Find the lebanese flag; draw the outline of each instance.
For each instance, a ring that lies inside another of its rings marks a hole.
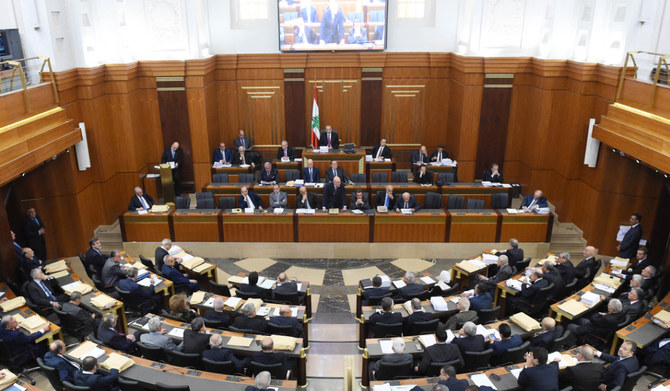
[[[312,127],[311,138],[311,144],[313,148],[318,148],[318,146],[320,135],[320,129],[319,110],[317,100],[317,89],[315,84],[314,89],[314,93],[312,114],[311,129]]]

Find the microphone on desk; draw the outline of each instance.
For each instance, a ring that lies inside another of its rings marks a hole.
[[[175,367],[172,367],[167,369],[162,369],[162,372],[175,371],[179,373],[180,374],[184,375],[187,373]]]

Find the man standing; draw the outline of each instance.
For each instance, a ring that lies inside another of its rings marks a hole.
[[[347,209],[346,200],[346,193],[345,186],[341,182],[340,177],[334,177],[332,182],[326,184],[324,188],[323,195],[323,210],[334,208],[345,210]]]
[[[176,196],[180,194],[180,174],[182,159],[182,151],[179,147],[179,143],[175,140],[170,147],[165,149],[161,158],[161,163],[171,163],[172,167],[172,171],[174,187],[174,191]]]
[[[331,44],[344,44],[345,37],[344,22],[346,18],[343,11],[338,5],[336,0],[330,0],[327,8],[323,11],[320,28],[320,45]],[[333,146],[336,150],[338,147]]]
[[[46,250],[45,231],[45,227],[39,215],[37,215],[35,208],[30,207],[26,212],[26,216],[24,220],[24,233],[28,241],[28,245],[35,253],[37,257],[42,260],[46,260]]]
[[[333,131],[332,127],[330,125],[326,125],[325,131],[321,132],[319,140],[319,146],[326,146],[330,149],[339,149],[339,139],[337,131]]]
[[[149,211],[155,203],[152,197],[147,194],[144,194],[142,188],[138,186],[134,188],[135,195],[131,197],[130,204],[129,202],[128,210],[133,211],[141,211],[139,210]]]
[[[249,137],[245,136],[245,131],[243,130],[239,130],[238,139],[237,137],[234,141],[234,148],[238,151],[240,146],[241,146],[245,148],[245,150],[251,150],[252,146],[251,142]]]
[[[392,157],[392,153],[390,148],[386,146],[386,139],[381,139],[380,143],[376,146],[375,146],[373,150],[372,155],[374,159],[391,159]]]
[[[624,236],[617,248],[620,258],[630,259],[634,257],[639,247],[639,243],[643,233],[640,223],[642,218],[640,214],[635,213],[630,216],[629,222],[631,226]]]

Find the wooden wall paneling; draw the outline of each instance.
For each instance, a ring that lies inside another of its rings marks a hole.
[[[216,87],[214,83],[210,83],[203,87],[200,86],[205,78],[201,76],[189,76],[190,83],[196,84],[199,87],[187,88],[186,92],[189,112],[191,147],[193,162],[194,179],[195,185],[195,190],[198,191],[211,182],[211,162],[213,149],[218,145],[218,141],[215,142],[218,131],[218,112],[216,100]]]
[[[373,146],[378,144],[381,138],[383,87],[383,68],[363,68],[361,71],[362,75],[361,82],[361,123],[360,127],[361,131],[361,145],[366,146]],[[394,142],[387,140],[388,144]]]
[[[17,273],[17,262],[13,243],[10,235],[10,222],[4,205],[0,209],[0,236],[1,238],[0,243],[0,259],[2,260],[0,268],[0,278],[4,281],[6,281],[8,276],[15,280]],[[0,196],[4,200],[9,190],[7,186],[0,188]],[[17,231],[15,227],[14,231]]]
[[[28,111],[25,102],[23,90],[18,90],[8,93],[2,95],[2,105],[0,105],[0,127],[13,123],[22,119],[30,117],[57,106],[53,92],[53,88],[51,84],[41,84],[36,86],[30,87],[25,91],[30,103],[30,111]]]
[[[452,153],[453,151],[449,144],[450,139],[448,122],[449,106],[451,101],[450,90],[450,83],[446,75],[439,74],[441,72],[435,71],[438,75],[432,77],[428,82],[427,95],[426,115],[427,121],[423,144],[425,144],[430,152],[436,150],[437,146],[441,144],[445,146],[446,151]],[[409,154],[406,160],[410,161]]]
[[[416,140],[423,140],[426,132],[426,111],[427,79],[412,79],[408,80],[384,79],[382,104],[383,110],[381,138],[386,138],[390,144],[405,144],[416,143]]]
[[[484,170],[488,169],[493,162],[502,163],[504,158],[512,94],[513,80],[513,74],[486,74],[481,109],[478,140],[477,159],[475,171],[475,178],[480,178]]]
[[[461,134],[458,145],[453,154],[453,158],[458,161],[458,177],[459,181],[473,181],[475,177],[475,169],[477,154],[478,133],[483,89],[481,85],[472,85],[464,87],[464,91],[460,115],[464,118],[460,122],[461,128],[457,130]]]
[[[648,82],[630,78],[626,78],[624,82],[622,93],[620,100],[621,103],[632,106],[636,108],[654,113],[666,117],[670,116],[670,87],[659,84],[657,86],[653,106],[649,107],[650,90]]]
[[[285,137],[289,145],[299,147],[310,145],[310,127],[306,125],[304,119],[308,112],[311,117],[312,106],[307,107],[304,103],[304,99],[306,92],[305,72],[304,68],[284,68],[284,84]],[[313,92],[313,87],[309,91]]]
[[[217,81],[218,116],[220,120],[219,139],[226,143],[226,146],[232,150],[233,148],[233,141],[241,127],[238,114],[237,82],[234,80]]]
[[[157,140],[162,140],[162,134],[157,92],[155,88],[141,88],[131,94],[131,115],[133,131],[132,135],[130,139],[134,141],[131,144],[136,152],[136,165],[137,169],[143,166],[149,165],[151,167],[160,162],[162,151],[162,143]]]
[[[285,136],[283,80],[264,80],[248,81],[237,81],[238,90],[237,94],[238,100],[238,114],[240,126],[251,139],[254,145],[279,145]]]

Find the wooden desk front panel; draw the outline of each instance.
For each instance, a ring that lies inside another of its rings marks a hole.
[[[170,212],[162,214],[150,214],[140,215],[135,212],[127,212],[122,216],[125,234],[124,241],[160,241],[171,236],[170,232],[169,217]]]
[[[318,167],[322,178],[326,177],[326,171],[331,165],[331,160],[336,160],[338,163],[338,167],[342,167],[347,174],[358,173],[364,173],[365,153],[361,150],[357,149],[355,153],[350,154],[337,152],[323,153],[303,152],[303,166],[306,167],[308,159],[312,159],[315,167]]]
[[[277,170],[281,183],[286,181],[285,175],[286,171],[292,171],[297,170],[299,173],[302,169],[302,162],[300,161],[286,162],[282,162],[276,158],[272,162],[273,167]]]
[[[450,227],[449,242],[495,242],[496,238],[498,221],[498,215],[492,210],[486,214],[471,212],[459,212],[447,211],[450,215]]]
[[[242,173],[254,173],[251,167],[242,168],[238,166],[230,166],[232,167],[222,168],[224,167],[213,169],[214,173],[224,173],[228,174],[228,179],[230,183],[238,183],[238,175]]]
[[[215,212],[182,212],[178,211],[173,214],[173,219],[174,241],[200,242],[218,242],[220,237],[218,218],[219,210]]]
[[[376,205],[376,196],[378,191],[385,191],[387,185],[393,186],[394,193],[399,197],[405,192],[412,194],[420,205],[425,205],[426,192],[432,192],[439,193],[438,187],[434,185],[430,186],[423,186],[413,183],[405,183],[401,184],[397,183],[370,183],[370,205]]]
[[[263,186],[256,184],[252,190],[258,194],[262,200],[262,204],[265,208],[269,207],[269,195],[274,191],[272,186]],[[289,187],[284,185],[280,185],[280,191],[287,193],[287,198],[288,204],[286,208],[289,209],[295,209],[296,205],[296,196],[299,190],[295,187]]]
[[[420,211],[412,215],[404,215],[394,212],[387,214],[376,214],[374,220],[374,242],[444,242],[445,238],[446,222],[446,213],[442,210],[433,210],[429,211]]]
[[[369,242],[369,237],[370,217],[366,215],[355,215],[349,212],[344,212],[337,215],[329,215],[324,212],[318,211],[313,215],[306,215],[302,214],[298,216],[298,242]]]
[[[522,242],[545,242],[547,238],[550,221],[552,215],[519,214],[515,215],[511,215],[506,212],[501,211],[502,217],[502,226],[500,236],[500,242],[506,242],[511,238],[515,238]]]
[[[223,237],[225,242],[294,242],[294,235],[293,212],[292,210],[283,215],[266,214],[258,215],[223,213]]]

